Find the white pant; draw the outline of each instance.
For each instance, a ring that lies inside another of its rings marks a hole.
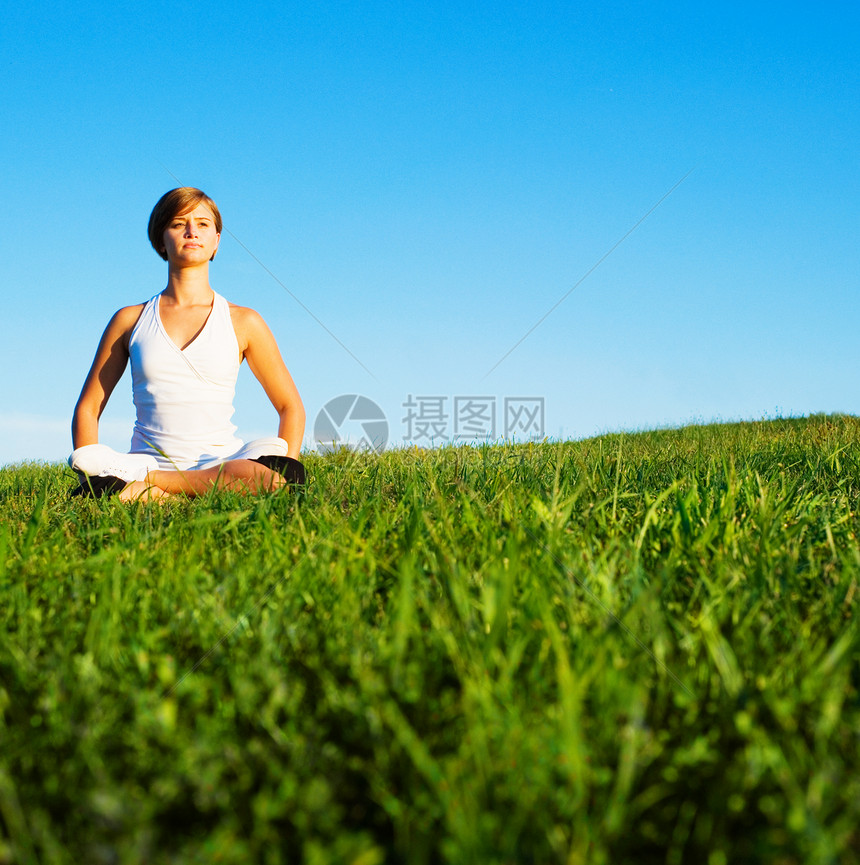
[[[243,459],[255,459],[265,455],[288,456],[288,445],[286,441],[278,437],[269,437],[257,439],[245,444],[232,454],[214,458],[202,459],[197,463],[186,468],[192,470],[205,469],[222,464],[230,460]],[[163,468],[167,469],[176,468],[172,463],[160,456],[156,456],[160,463],[164,463]]]
[[[101,444],[83,446],[75,450],[69,458],[69,464],[74,470],[90,476],[115,476],[129,481],[143,478],[148,470],[158,469],[183,471],[205,469],[220,465],[230,460],[241,459],[253,459],[269,455],[287,457],[289,444],[278,436],[253,440],[232,453],[214,458],[210,456],[191,464],[178,465],[165,456],[152,454],[123,454]]]

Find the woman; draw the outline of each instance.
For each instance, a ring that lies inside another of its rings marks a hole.
[[[230,304],[209,285],[209,265],[218,250],[222,223],[217,205],[200,189],[185,187],[168,191],[155,206],[149,220],[149,239],[154,249],[168,264],[168,286],[147,303],[121,308],[107,325],[75,409],[72,423],[73,451],[68,462],[81,478],[81,485],[72,495],[100,495],[118,493],[119,500],[156,499],[176,494],[197,495],[215,487],[244,489],[254,494],[304,480],[304,466],[298,461],[306,417],[300,396],[279,352],[276,341],[258,312]],[[242,360],[246,360],[279,415],[278,436],[243,444],[231,422],[236,377]],[[130,454],[121,454],[98,443],[98,421],[129,360],[132,368],[133,399],[137,414]]]

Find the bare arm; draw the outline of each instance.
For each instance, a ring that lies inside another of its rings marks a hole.
[[[102,336],[91,367],[74,410],[72,425],[73,448],[98,443],[98,423],[111,394],[124,371],[128,361],[128,338],[142,310],[142,305],[122,308],[112,318]]]
[[[234,307],[230,310],[233,315],[240,346],[252,372],[259,381],[279,416],[278,436],[288,443],[288,456],[299,459],[305,425],[305,411],[296,386],[283,360],[274,337],[261,316],[254,311],[246,308]]]

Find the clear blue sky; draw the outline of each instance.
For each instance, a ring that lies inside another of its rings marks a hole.
[[[308,436],[323,404],[341,394],[364,394],[384,408],[394,442],[404,441],[408,396],[442,396],[451,415],[455,396],[493,398],[500,436],[504,397],[543,397],[548,437],[578,438],[613,430],[817,412],[858,412],[860,229],[860,80],[857,57],[860,11],[858,3],[413,3],[45,3],[9,5],[0,31],[2,95],[2,406],[0,410],[0,462],[64,459],[70,449],[69,418],[101,332],[117,307],[149,298],[165,285],[165,265],[147,245],[146,221],[156,199],[178,183],[203,187],[220,205],[228,231],[211,273],[213,286],[232,301],[259,309],[275,333],[308,409]],[[235,420],[245,437],[273,433],[277,418],[252,376],[241,375]],[[128,377],[120,383],[103,420],[103,441],[126,449],[133,416]],[[685,180],[590,274],[592,267],[685,176]],[[496,369],[490,369],[563,296],[567,297]]]

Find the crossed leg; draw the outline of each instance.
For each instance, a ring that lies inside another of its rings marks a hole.
[[[203,494],[214,488],[233,489],[255,495],[277,489],[287,484],[287,479],[278,472],[254,460],[248,459],[235,459],[210,468],[184,471],[170,470],[149,470],[144,480],[130,482],[118,494],[119,501],[156,500],[178,495],[193,497]]]
[[[81,478],[81,485],[72,495],[104,495],[117,494],[120,501],[157,500],[177,495],[198,496],[214,488],[233,489],[255,495],[288,485],[305,483],[305,470],[300,461],[286,456],[287,442],[278,438],[256,440],[245,445],[231,458],[220,463],[216,461],[202,468],[181,470],[159,468],[156,458],[145,454],[121,454],[106,446],[97,444],[84,446],[75,450],[69,459],[69,464]]]

